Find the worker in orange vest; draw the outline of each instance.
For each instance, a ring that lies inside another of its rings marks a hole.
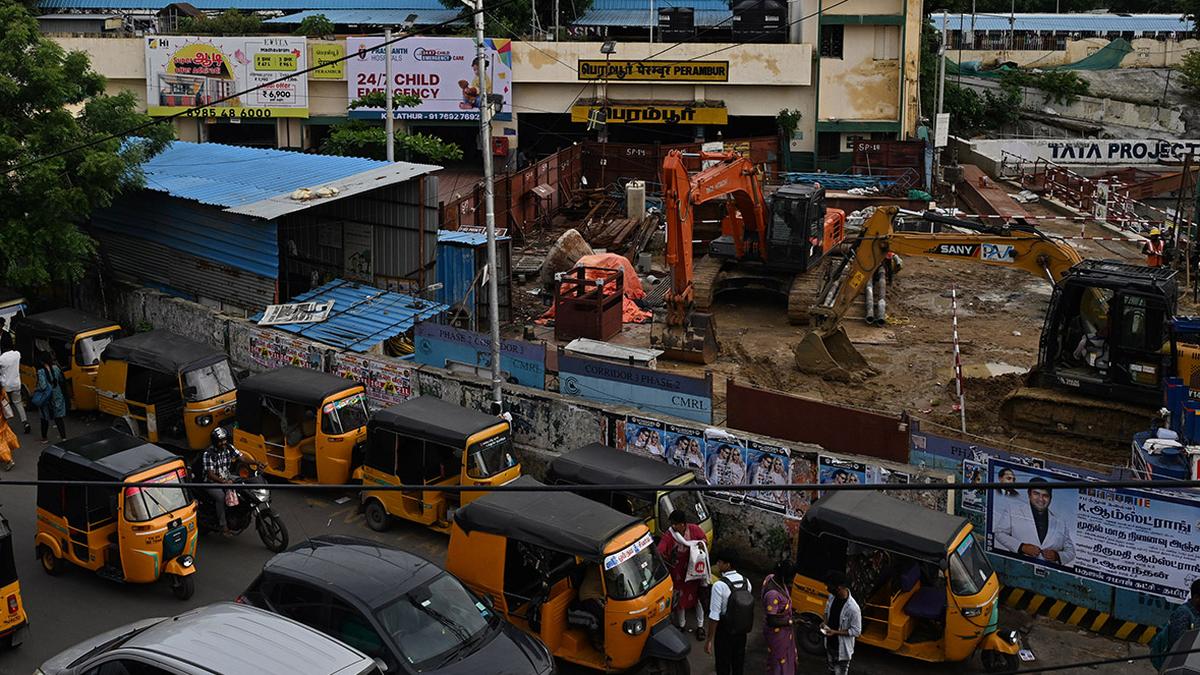
[[[1159,267],[1165,265],[1165,260],[1164,249],[1165,245],[1161,235],[1161,231],[1157,228],[1153,228],[1150,232],[1148,241],[1143,244],[1142,251],[1147,257],[1146,261],[1146,265],[1150,267]]]

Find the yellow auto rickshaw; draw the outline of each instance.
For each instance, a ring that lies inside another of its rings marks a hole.
[[[236,427],[233,432],[233,445],[263,466],[266,473],[294,482],[344,484],[349,482],[355,469],[361,462],[361,445],[366,436],[368,416],[367,401],[362,385],[337,376],[313,370],[289,366],[253,375],[239,382],[237,396]]]
[[[20,588],[15,562],[11,529],[8,520],[0,514],[0,602],[4,602],[0,609],[0,645],[11,648],[21,645],[28,631],[28,621],[21,595]]]
[[[121,327],[114,322],[71,308],[62,308],[29,316],[16,316],[12,322],[17,348],[22,356],[20,371],[22,384],[26,391],[33,392],[37,385],[37,369],[40,355],[46,351],[53,354],[69,384],[68,391],[71,408],[82,411],[92,411],[97,409],[96,379],[102,354],[110,343],[120,335]]]
[[[620,512],[641,517],[655,535],[669,528],[671,513],[677,509],[684,511],[689,521],[701,525],[711,546],[713,538],[713,524],[710,513],[699,491],[637,489],[641,486],[682,486],[696,483],[695,475],[689,470],[649,458],[599,444],[593,443],[563,454],[553,459],[547,469],[546,482],[552,485],[630,485],[629,489],[610,491],[583,491],[582,495],[611,507]]]
[[[428,396],[421,396],[376,412],[371,418],[361,475],[364,488],[362,498],[368,526],[377,531],[384,531],[390,526],[390,515],[410,520],[448,533],[453,509],[479,497],[483,492],[456,493],[432,490],[381,491],[369,489],[373,485],[440,486],[467,485],[502,485],[520,476],[520,466],[513,454],[510,425],[503,419]]]
[[[811,506],[800,524],[796,572],[791,591],[793,610],[798,616],[797,643],[811,654],[824,654],[824,638],[819,630],[829,592],[825,581],[834,570],[849,576],[851,593],[862,609],[862,632],[857,641],[926,662],[962,662],[979,649],[986,671],[1016,670],[1020,643],[1015,631],[997,629],[999,582],[968,520],[873,492],[843,491],[829,493]]]
[[[515,626],[540,638],[557,658],[605,672],[627,671],[644,664],[650,673],[688,674],[689,639],[670,622],[673,587],[668,570],[658,554],[652,534],[639,517],[623,514],[571,492],[531,492],[501,491],[486,494],[454,512],[446,569],[478,594],[487,597],[492,607]],[[525,475],[511,484],[518,487],[547,487]]]
[[[54,576],[64,571],[66,561],[93,572],[106,579],[128,583],[152,583],[164,576],[170,579],[173,595],[184,601],[194,593],[194,562],[198,539],[195,503],[185,488],[171,487],[185,481],[187,472],[181,457],[136,437],[111,429],[103,429],[47,447],[38,457],[38,481],[96,481],[130,483],[153,483],[162,487],[103,488],[39,483],[37,491],[37,531],[35,541],[37,555],[45,571]]]
[[[208,446],[212,429],[233,416],[237,384],[236,378],[225,353],[166,330],[153,330],[112,341],[104,351],[96,381],[100,411],[119,419],[116,428],[154,443],[176,446],[189,450],[201,450]]]

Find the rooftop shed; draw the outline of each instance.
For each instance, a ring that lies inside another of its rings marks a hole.
[[[489,325],[489,304],[482,273],[487,264],[486,234],[473,232],[440,230],[438,234],[437,255],[438,260],[437,281],[441,286],[437,291],[436,297],[438,301],[451,307],[451,313],[456,324],[465,326],[473,330],[482,330]],[[497,237],[497,266],[498,270],[499,312],[501,323],[510,320],[512,312],[511,265],[511,238],[507,236]]]

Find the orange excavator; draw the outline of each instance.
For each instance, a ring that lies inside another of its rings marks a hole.
[[[663,163],[662,177],[667,239],[666,259],[672,270],[672,286],[665,299],[665,309],[656,314],[651,334],[651,344],[673,359],[711,363],[718,355],[714,319],[709,312],[715,293],[726,288],[764,288],[788,297],[789,319],[795,323],[808,322],[808,310],[820,281],[819,274],[804,274],[818,265],[828,251],[844,240],[845,213],[838,209],[826,209],[824,189],[817,185],[786,185],[765,196],[757,167],[745,157],[732,152],[686,154],[677,150],[669,152]],[[721,236],[710,243],[709,255],[694,264],[692,245],[695,207],[714,200],[725,200],[725,212],[721,222]],[[690,176],[684,161],[693,156],[711,165]]]

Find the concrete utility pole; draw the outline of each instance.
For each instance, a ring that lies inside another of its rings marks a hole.
[[[945,76],[945,65],[947,45],[947,13],[943,9],[942,18],[942,28],[938,53],[939,57],[938,68],[938,82],[936,98],[936,113],[940,115],[943,111]]]
[[[497,253],[494,202],[493,167],[490,130],[491,114],[490,89],[487,85],[487,76],[483,0],[472,0],[477,41],[476,62],[480,101],[480,138],[483,155],[485,216],[488,264],[487,277],[491,344],[492,414],[500,414],[503,410],[503,400],[500,355],[500,324],[498,292]]]
[[[393,98],[394,83],[393,78],[392,49],[391,41],[392,37],[391,29],[386,29],[384,42],[386,46],[385,57],[385,77],[386,81],[385,92],[386,97],[385,112],[386,158],[388,162],[394,162],[394,121]]]

